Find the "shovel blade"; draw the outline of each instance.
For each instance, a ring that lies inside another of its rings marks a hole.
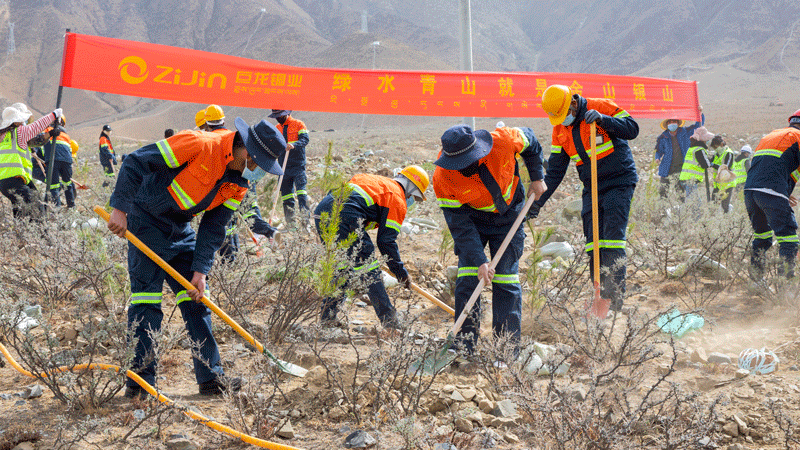
[[[283,372],[298,377],[304,377],[308,372],[308,370],[302,367],[292,363],[284,361],[279,359],[266,349],[264,349],[264,354],[269,358],[272,365],[273,365]]]
[[[456,359],[458,353],[450,351],[453,344],[454,339],[453,335],[449,335],[447,340],[444,344],[441,349],[427,352],[423,358],[412,363],[407,370],[407,374],[412,375],[421,371],[428,375],[432,375],[436,374],[449,365]]]

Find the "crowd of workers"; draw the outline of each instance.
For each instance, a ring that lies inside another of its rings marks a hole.
[[[384,329],[401,328],[401,321],[383,285],[378,262],[371,258],[375,248],[367,230],[377,228],[377,247],[398,280],[409,288],[412,277],[404,266],[396,241],[410,204],[424,200],[430,184],[453,239],[458,268],[455,286],[455,315],[461,316],[480,281],[492,289],[492,332],[518,342],[521,334],[521,289],[518,271],[526,232],[520,217],[537,217],[574,162],[583,187],[582,220],[590,264],[598,257],[600,296],[587,307],[587,316],[601,320],[622,310],[626,287],[625,248],[631,202],[639,177],[628,141],[639,136],[639,126],[632,116],[609,99],[584,98],[566,86],[552,84],[542,93],[541,104],[553,127],[549,160],[545,161],[539,141],[531,128],[501,126],[489,132],[458,124],[444,131],[432,176],[416,164],[401,169],[394,178],[368,174],[354,174],[347,184],[322,197],[311,216],[307,190],[305,146],[310,142],[307,127],[287,110],[273,109],[269,115],[277,125],[262,120],[251,126],[239,117],[228,130],[222,108],[212,104],[196,113],[196,130],[165,131],[165,138],[126,155],[115,175],[117,160],[111,140],[111,126],[104,125],[99,140],[99,157],[107,184],[113,184],[109,230],[122,237],[129,230],[196,287],[188,291],[132,244],[127,257],[132,292],[127,321],[136,340],[134,370],[152,385],[156,378],[150,330],[159,330],[163,316],[161,306],[164,281],[173,290],[190,338],[195,342],[194,368],[200,394],[214,395],[241,386],[241,379],[225,379],[207,306],[197,301],[209,292],[206,280],[216,253],[231,261],[239,250],[237,221],[243,221],[251,233],[277,239],[281,233],[262,217],[253,191],[257,182],[268,174],[277,175],[287,230],[295,229],[298,212],[306,223],[313,217],[320,236],[337,197],[343,200],[336,240],[344,241],[357,232],[347,251],[355,263],[339,275],[363,280],[377,316]],[[676,188],[684,202],[702,201],[701,186],[705,186],[706,200],[719,199],[724,212],[730,211],[734,189],[743,185],[745,205],[754,229],[751,260],[753,277],[764,272],[764,252],[777,240],[784,275],[792,278],[798,243],[792,191],[800,173],[800,110],[790,116],[788,127],[775,130],[763,138],[754,152],[745,144],[737,154],[704,127],[705,117],[689,127],[679,118],[665,119],[654,149],[663,196]],[[40,217],[47,208],[38,200],[33,179],[49,173],[51,202],[60,206],[60,191],[64,189],[67,207],[75,207],[72,142],[64,129],[66,122],[60,108],[33,122],[26,106],[18,103],[4,109],[0,131],[0,191],[12,202],[14,218]],[[464,352],[471,353],[480,331],[480,300],[473,303],[457,336]],[[338,311],[344,294],[324,299],[320,318],[324,326],[341,326]],[[129,399],[147,394],[130,379],[125,394]],[[530,181],[526,188],[521,181],[517,156],[524,162]],[[593,230],[598,229],[599,254],[595,254]],[[597,204],[592,205],[592,182],[597,184]],[[189,223],[202,213],[196,232]],[[592,150],[596,155],[596,175],[590,163]],[[597,208],[598,225],[593,227],[593,206]],[[31,150],[43,146],[38,155]]]

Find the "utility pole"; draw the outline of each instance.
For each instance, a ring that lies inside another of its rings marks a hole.
[[[374,41],[370,44],[371,46],[373,51],[372,66],[372,70],[376,69],[375,68],[376,62],[376,48],[380,45],[380,41]],[[362,114],[362,118],[361,127],[362,131],[364,131],[365,118],[366,114]]]
[[[473,72],[472,47],[471,18],[471,11],[470,0],[460,0],[460,13],[461,35],[460,43],[461,53],[461,69],[464,71]],[[475,117],[464,117],[463,122],[474,129],[475,127]]]

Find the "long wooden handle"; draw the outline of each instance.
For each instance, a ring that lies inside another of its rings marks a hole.
[[[196,290],[197,288],[165,261],[134,235],[130,231],[126,231],[125,236],[135,246],[162,268],[166,272],[181,284],[186,290]],[[260,352],[264,353],[264,346],[258,341],[211,301],[206,296],[202,296],[201,302],[217,315]],[[109,213],[99,206],[94,206],[93,211],[107,222],[111,219]]]
[[[411,284],[411,288],[418,293],[442,309],[447,312],[452,316],[455,316],[455,312],[453,308],[444,303],[416,284],[412,282]]]
[[[530,208],[535,200],[536,196],[531,194],[528,198],[526,202],[503,241],[500,247],[490,263],[490,268],[494,269],[503,255],[520,225],[525,218]],[[475,302],[479,296],[485,284],[484,280],[479,277],[479,282],[466,305],[451,329],[450,334],[454,336],[457,334]]]
[[[455,316],[455,313],[453,309],[422,288],[416,284],[412,282],[409,286],[415,291],[442,309],[447,312],[452,316]],[[384,265],[381,269],[387,272],[392,272],[388,267]]]
[[[600,264],[599,231],[599,216],[598,193],[597,168],[596,139],[596,123],[590,123],[591,154],[590,156],[591,168],[591,185],[592,207],[592,224],[593,246],[593,269],[595,293],[595,299],[599,301],[600,285]]]
[[[275,212],[276,207],[279,196],[281,184],[284,177],[286,166],[288,161],[289,151],[286,151],[284,159],[282,165],[282,173],[279,177],[275,190],[273,197],[272,207],[270,213],[270,217],[269,221],[270,225]]]

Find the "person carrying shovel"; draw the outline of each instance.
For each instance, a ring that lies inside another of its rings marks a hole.
[[[153,345],[149,330],[160,331],[163,314],[161,310],[162,291],[165,278],[174,293],[190,338],[199,348],[199,356],[194,358],[194,371],[201,395],[218,395],[225,389],[238,390],[242,380],[232,379],[225,383],[218,349],[211,327],[211,312],[200,300],[206,293],[206,277],[213,264],[214,255],[225,238],[225,227],[243,199],[254,173],[282,173],[273,155],[285,147],[285,142],[275,127],[263,121],[251,127],[238,117],[235,122],[237,131],[211,133],[188,130],[141,148],[127,156],[121,165],[110,204],[113,209],[107,226],[111,231],[123,238],[128,229],[197,288],[188,290],[132,244],[128,249],[128,267],[131,284],[132,299],[128,312],[128,324],[137,340],[133,370],[149,383],[154,385],[156,363],[152,357]],[[129,378],[125,395],[128,399],[146,396],[145,391]],[[203,212],[196,234],[190,225],[193,217]]]
[[[577,172],[584,185],[582,214],[584,234],[587,242],[586,249],[590,258],[590,266],[594,266],[595,259],[593,229],[598,230],[599,264],[599,295],[592,301],[588,314],[604,320],[610,310],[621,312],[625,291],[625,259],[626,233],[631,202],[638,178],[632,153],[627,141],[636,138],[639,132],[639,125],[627,112],[608,99],[585,98],[571,92],[569,87],[562,85],[551,85],[543,93],[541,106],[548,115],[553,128],[551,153],[546,177],[547,191],[530,207],[534,218],[560,184],[571,161],[575,161]],[[593,222],[591,187],[592,183],[591,148],[595,148],[596,162],[597,227]],[[592,123],[596,128],[596,137],[592,143]],[[593,269],[591,278],[597,287],[597,276]]]
[[[522,221],[513,231],[512,226],[525,207],[526,195],[519,177],[516,156],[521,155],[532,180],[528,188],[528,196],[533,195],[538,198],[548,188],[543,181],[542,154],[541,147],[531,128],[498,127],[494,131],[474,130],[465,125],[455,125],[444,132],[441,138],[442,146],[433,177],[434,190],[454,242],[454,250],[459,259],[455,291],[455,316],[464,322],[454,337],[467,353],[471,353],[479,335],[480,319],[480,300],[476,301],[464,319],[460,318],[473,292],[479,284],[479,278],[492,287],[493,329],[495,335],[508,334],[517,343],[521,335],[521,288],[518,274],[519,260],[523,252],[525,233]],[[483,249],[487,244],[494,259],[505,237],[512,232],[513,237],[494,268],[488,261]]]

